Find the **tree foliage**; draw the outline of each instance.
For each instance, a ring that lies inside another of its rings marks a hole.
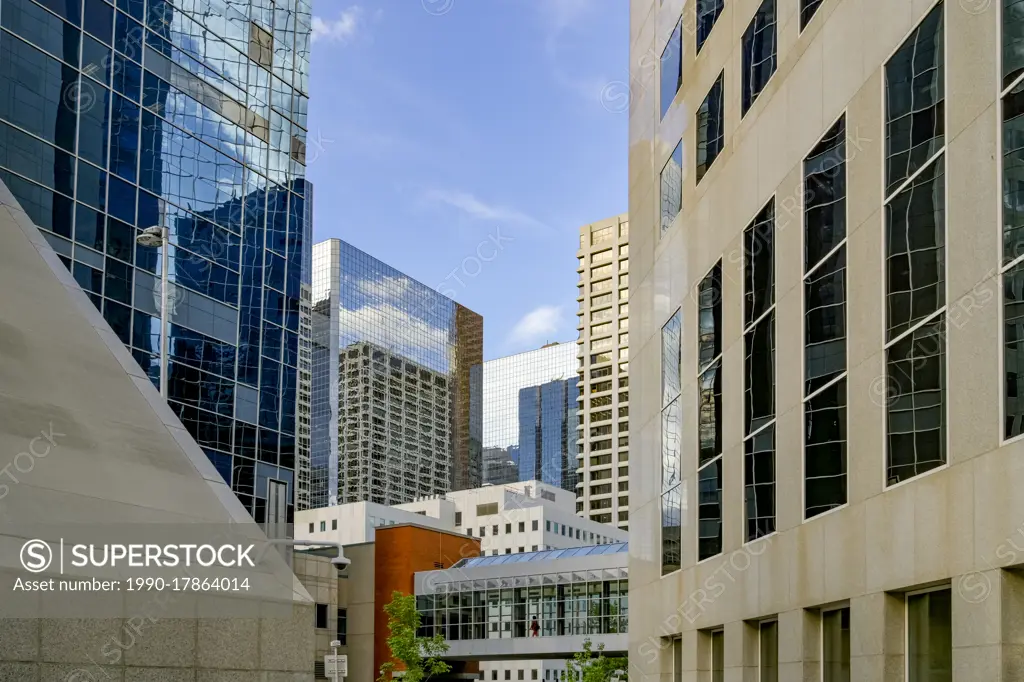
[[[567,662],[567,682],[610,682],[614,680],[627,681],[628,658],[624,657],[604,657],[604,644],[600,644],[594,653],[591,641],[588,637],[584,642],[582,651],[575,653],[572,659]]]
[[[432,676],[450,672],[450,666],[438,657],[447,652],[449,647],[442,635],[436,634],[432,637],[417,637],[417,631],[420,626],[420,616],[415,605],[415,597],[394,590],[391,602],[384,606],[384,610],[388,617],[389,636],[386,641],[391,652],[392,660],[382,664],[377,682],[392,682],[392,674],[396,669],[395,660],[404,666],[403,682],[422,682]]]

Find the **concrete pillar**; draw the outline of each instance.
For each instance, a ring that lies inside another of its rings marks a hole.
[[[952,633],[953,677],[959,682],[992,682],[1024,679],[1024,580],[1020,574],[1000,569],[987,570],[954,577],[952,593]]]
[[[905,676],[905,609],[903,596],[884,593],[874,593],[851,599],[851,679],[860,682],[904,682]]]
[[[725,663],[724,678],[725,682],[758,682],[758,631],[757,626],[746,621],[736,621],[725,625]]]
[[[820,615],[816,612],[799,609],[782,613],[778,616],[779,662],[779,680],[798,680],[802,682],[820,682]]]
[[[700,633],[695,630],[690,630],[682,633],[681,640],[681,673],[679,678],[680,682],[697,682],[699,678],[698,675],[699,647]]]

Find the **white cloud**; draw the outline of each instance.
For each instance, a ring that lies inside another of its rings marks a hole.
[[[509,337],[509,343],[514,344],[528,344],[540,341],[547,341],[555,337],[557,333],[562,320],[562,311],[560,306],[541,306],[526,314],[516,323]]]
[[[431,190],[424,195],[430,201],[447,205],[457,209],[474,219],[537,226],[543,226],[540,221],[520,211],[500,205],[486,203],[470,193],[461,191]]]
[[[359,25],[363,14],[362,8],[357,5],[344,10],[338,18],[333,20],[315,16],[312,20],[312,42],[322,40],[345,43],[354,36]]]

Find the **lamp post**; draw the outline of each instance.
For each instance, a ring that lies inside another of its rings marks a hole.
[[[168,230],[166,226],[152,226],[142,231],[136,238],[136,244],[145,247],[158,248],[162,247],[161,258],[160,334],[160,394],[166,401],[168,397],[168,304],[169,300],[168,281],[169,245]]]

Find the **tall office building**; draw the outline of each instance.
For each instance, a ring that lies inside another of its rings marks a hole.
[[[602,523],[615,524],[627,529],[629,518],[628,468],[629,448],[629,401],[628,378],[629,352],[629,220],[624,214],[581,227],[578,257],[578,331],[579,413],[577,429],[579,480],[577,510],[580,515]]]
[[[121,0],[114,5],[101,0],[3,0],[0,13],[0,176],[154,383],[159,383],[160,249],[135,246],[138,229],[161,224],[169,229],[170,354],[168,372],[170,405],[257,522],[283,527],[306,497],[296,489],[305,476],[297,426],[302,288],[308,281],[310,227],[304,168],[311,12],[308,0],[255,0],[209,3]]]
[[[632,226],[634,376],[638,378],[632,436],[647,445],[630,463],[652,483],[633,490],[630,553],[630,605],[646,617],[630,624],[632,677],[691,678],[703,669],[710,678],[851,681],[882,680],[984,682],[1021,679],[1019,643],[1024,635],[1024,582],[1016,570],[1021,564],[1021,382],[1024,126],[1024,14],[1021,3],[890,0],[767,0],[703,3],[633,0],[629,207]]]
[[[554,343],[539,349],[485,362],[482,367],[484,482],[496,485],[518,481],[537,480],[575,492],[577,479],[576,470],[575,445],[577,402],[575,347],[570,343]]]
[[[480,391],[479,374],[470,369],[482,362],[482,317],[342,240],[330,239],[313,246],[312,335],[312,507],[367,501],[388,505],[480,485],[482,461],[479,412],[471,407],[471,395]]]

